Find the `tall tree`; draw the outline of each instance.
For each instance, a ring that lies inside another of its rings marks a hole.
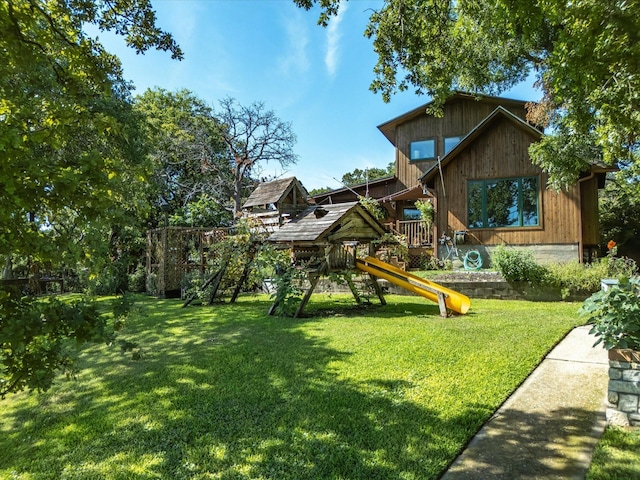
[[[390,162],[386,169],[374,167],[370,168],[362,169],[357,168],[350,172],[346,173],[342,176],[341,180],[344,185],[351,186],[365,183],[371,181],[389,176],[393,176],[395,172],[395,162]]]
[[[170,208],[173,220],[178,223],[187,223],[192,226],[213,226],[213,223],[200,224],[213,221],[217,225],[228,224],[232,219],[232,173],[228,167],[228,159],[220,128],[211,108],[193,93],[187,90],[169,92],[163,89],[153,89],[136,98],[136,108],[146,119],[145,135],[149,142],[151,160],[154,164],[155,200],[161,199]]]
[[[640,2],[617,0],[603,2],[599,0],[386,0],[379,10],[373,11],[365,35],[373,40],[373,47],[378,56],[371,88],[388,101],[395,92],[412,88],[433,97],[436,112],[454,89],[489,94],[499,94],[535,73],[542,100],[530,110],[530,118],[539,125],[548,124],[550,134],[531,147],[532,158],[549,173],[551,186],[558,188],[575,182],[591,161],[601,160],[611,165],[619,161],[638,162],[637,153],[640,142]],[[326,24],[339,8],[340,0],[293,0],[307,10],[317,3],[322,11],[319,23]]]
[[[94,23],[102,29],[112,29],[124,36],[128,44],[140,52],[152,47],[170,51],[179,59],[181,52],[171,37],[155,26],[155,17],[148,0],[4,0],[0,5],[0,127],[0,250],[5,254],[18,254],[38,260],[59,260],[65,255],[86,256],[95,245],[82,250],[75,248],[81,240],[105,240],[105,236],[82,234],[132,217],[149,171],[145,158],[138,118],[132,108],[128,84],[123,80],[119,60],[82,32],[83,23]],[[69,367],[68,339],[80,342],[105,337],[104,321],[92,306],[56,303],[30,302],[12,289],[0,290],[0,395],[26,388],[48,388],[57,370]]]
[[[231,98],[226,98],[220,101],[220,109],[215,115],[224,130],[222,134],[227,150],[228,159],[233,176],[233,210],[234,216],[240,212],[242,203],[243,195],[246,190],[246,182],[251,176],[258,177],[260,173],[260,168],[264,163],[277,162],[282,168],[297,163],[297,156],[293,151],[296,138],[290,123],[280,120],[272,110],[267,110],[263,102],[255,102],[248,106],[236,105],[235,100]]]

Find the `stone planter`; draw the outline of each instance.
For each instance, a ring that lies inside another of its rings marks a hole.
[[[608,351],[609,361],[609,372],[608,395],[607,421],[614,424],[640,426],[640,351],[625,349],[612,349]]]

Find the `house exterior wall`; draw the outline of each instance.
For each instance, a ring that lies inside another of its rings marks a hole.
[[[437,117],[426,113],[399,125],[396,131],[396,175],[402,185],[406,188],[414,187],[422,175],[435,164],[435,160],[410,162],[410,142],[435,138],[436,142],[436,156],[444,157],[444,138],[456,136],[462,137],[468,133],[493,111],[500,104],[495,99],[479,101],[469,98],[455,98],[445,104],[442,117]],[[515,105],[513,101],[501,105],[515,115],[523,119],[526,117],[526,111],[523,104]]]
[[[597,246],[600,240],[599,219],[598,194],[598,178],[593,176],[580,182],[581,216],[583,245],[588,246]]]
[[[537,139],[505,119],[498,119],[443,169],[443,182],[437,177],[434,183],[437,198],[436,211],[437,235],[452,235],[454,231],[467,230],[466,244],[487,246],[503,244],[510,245],[557,245],[559,249],[578,253],[581,239],[580,185],[573,186],[568,191],[556,192],[546,189],[547,177],[540,168],[533,165],[528,154],[528,146]],[[468,180],[476,180],[524,177],[537,175],[539,190],[539,226],[494,228],[468,228],[467,195]],[[577,261],[580,255],[575,255]]]

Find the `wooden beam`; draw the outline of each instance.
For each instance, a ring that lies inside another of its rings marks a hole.
[[[357,303],[357,304],[361,304],[362,302],[361,298],[349,273],[348,275],[348,272],[345,276],[346,280],[347,283]]]
[[[298,318],[302,313],[308,302],[318,282],[320,275],[316,274],[312,274],[314,275],[309,275],[310,286],[305,294],[294,315],[294,318]]]
[[[377,281],[377,277],[369,273],[369,277],[373,287],[381,303],[381,305],[386,305],[386,300],[383,293],[382,289],[378,283]]]
[[[235,288],[229,303],[235,303],[236,300],[240,292],[242,286],[248,277],[250,270],[257,248],[257,245],[254,241],[249,247],[245,261],[246,262],[241,276]]]

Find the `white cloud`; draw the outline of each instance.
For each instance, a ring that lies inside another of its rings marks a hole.
[[[277,62],[280,70],[283,74],[288,75],[293,72],[303,72],[309,69],[309,60],[307,56],[307,46],[309,42],[307,27],[300,14],[297,8],[293,15],[289,15],[285,18],[284,23],[286,38],[286,51],[284,55],[279,57]]]
[[[339,28],[347,8],[347,2],[341,2],[338,15],[330,20],[326,33],[327,44],[327,48],[325,56],[325,64],[328,72],[331,77],[335,76],[339,58],[339,41],[342,35]]]

